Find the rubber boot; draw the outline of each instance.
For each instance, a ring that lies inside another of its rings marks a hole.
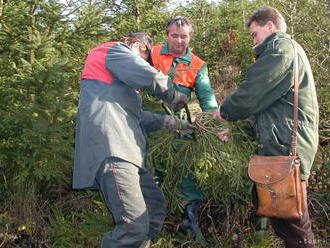
[[[198,221],[199,219],[200,209],[202,202],[203,201],[197,200],[193,200],[195,201],[190,201],[186,204],[183,219],[179,227],[180,230],[187,234],[187,233],[191,232],[194,236],[197,242],[203,247],[207,247],[209,245],[208,244],[203,235],[200,229]]]

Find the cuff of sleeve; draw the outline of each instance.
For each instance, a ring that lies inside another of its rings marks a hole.
[[[219,106],[219,110],[220,114],[223,119],[228,120],[229,118],[228,114],[227,114],[222,106]]]
[[[165,115],[164,118],[162,129],[164,129],[168,128],[173,124],[173,120],[172,116],[168,115]]]
[[[218,108],[207,108],[209,109],[205,109],[201,112],[203,112],[207,113],[214,112],[218,111]]]

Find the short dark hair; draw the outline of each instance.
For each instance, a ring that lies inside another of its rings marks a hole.
[[[190,30],[189,33],[191,34],[193,31],[192,23],[191,22],[187,17],[179,16],[175,16],[167,22],[166,29],[166,33],[167,35],[169,31],[169,27],[174,24],[178,27],[184,26],[188,26]]]
[[[255,11],[249,19],[245,25],[249,28],[251,26],[252,22],[256,22],[258,25],[263,26],[269,21],[273,22],[276,28],[282,32],[286,32],[287,28],[287,26],[284,18],[280,12],[276,9],[271,7],[264,7]]]

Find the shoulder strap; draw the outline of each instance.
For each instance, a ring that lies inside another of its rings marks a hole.
[[[299,75],[298,56],[297,49],[292,40],[291,42],[293,43],[294,53],[294,60],[293,64],[294,76],[294,104],[293,123],[292,137],[291,146],[291,153],[293,156],[297,156],[297,138],[298,118],[298,100],[299,80]]]
[[[290,155],[293,156],[297,156],[297,139],[298,119],[298,100],[299,80],[299,74],[298,55],[297,48],[292,39],[286,38],[278,38],[273,41],[273,48],[274,46],[276,41],[280,39],[284,39],[289,41],[293,48],[294,52],[293,68],[294,78],[294,101],[293,120],[293,124],[291,140],[291,150]]]

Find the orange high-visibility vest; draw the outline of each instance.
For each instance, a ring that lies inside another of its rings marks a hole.
[[[152,59],[153,65],[156,69],[160,70],[165,74],[169,75],[174,74],[173,82],[181,85],[186,87],[193,88],[195,87],[195,79],[197,75],[199,70],[205,63],[204,61],[192,53],[191,54],[191,61],[190,65],[185,65],[187,64],[180,63],[176,66],[175,71],[170,71],[174,58],[171,54],[161,54],[162,45],[157,45],[153,47],[152,54]]]

